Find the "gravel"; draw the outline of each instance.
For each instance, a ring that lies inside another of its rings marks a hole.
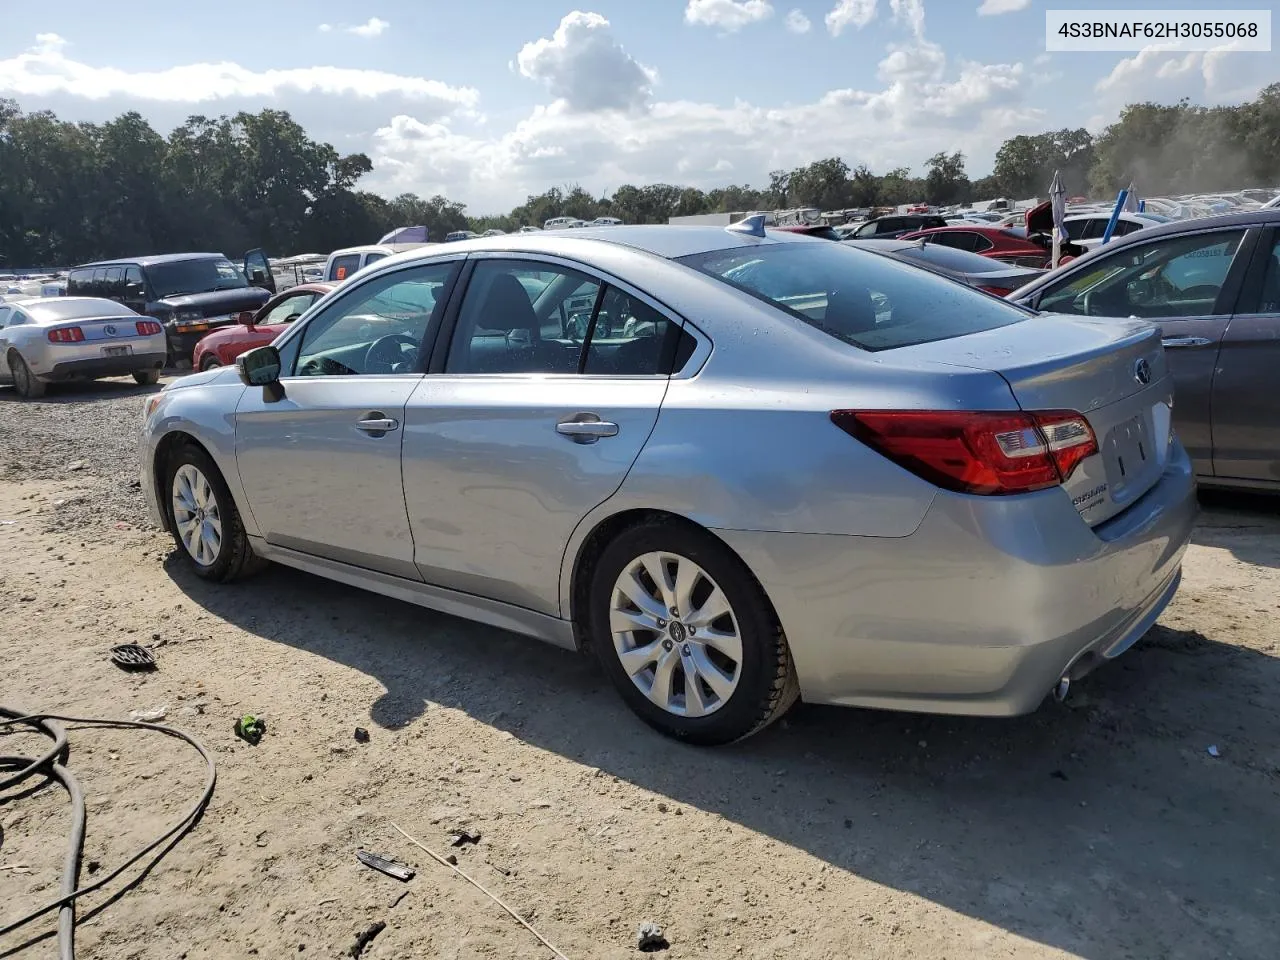
[[[139,387],[130,378],[51,385],[41,400],[23,400],[9,387],[0,387],[0,480],[65,480],[74,486],[52,515],[57,528],[112,530],[117,522],[145,528],[149,523],[138,477],[137,447],[145,399],[159,387]]]

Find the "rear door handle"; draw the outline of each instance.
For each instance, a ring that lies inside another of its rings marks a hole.
[[[1162,340],[1164,348],[1179,348],[1205,346],[1210,345],[1213,341],[1208,338],[1200,337],[1175,337]]]
[[[375,413],[366,418],[356,422],[356,429],[377,436],[381,436],[396,429],[399,425],[398,421]]]
[[[619,426],[615,423],[601,420],[597,414],[583,413],[559,422],[556,426],[556,431],[560,434],[569,437],[579,443],[592,443],[603,437],[613,437],[619,433]]]

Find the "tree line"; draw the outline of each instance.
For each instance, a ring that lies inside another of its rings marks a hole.
[[[558,216],[614,216],[630,223],[662,223],[670,216],[809,206],[832,209],[1043,196],[1055,170],[1061,171],[1069,192],[1107,196],[1133,181],[1142,195],[1206,192],[1256,186],[1280,186],[1280,86],[1277,82],[1238,106],[1134,104],[1096,138],[1082,127],[1015,136],[1001,144],[991,174],[971,181],[961,152],[940,152],[928,160],[920,177],[904,167],[878,173],[831,156],[788,171],[772,171],[767,186],[731,185],[708,190],[670,184],[624,185],[599,198],[577,185],[550,188],[503,215],[474,216],[457,200],[406,193],[389,200],[357,186],[373,165],[365,154],[341,155],[332,145],[313,141],[286,111],[270,110],[219,117],[193,116],[165,137],[134,111],[102,124],[65,122],[48,111],[24,113],[15,101],[0,99],[0,266],[65,265],[105,257],[201,249],[235,254],[259,245],[279,256],[371,242],[394,227],[425,223],[434,238],[454,230],[516,229]]]

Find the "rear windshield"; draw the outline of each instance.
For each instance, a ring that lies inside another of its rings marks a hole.
[[[947,278],[889,257],[834,243],[783,243],[722,250],[681,258],[681,262],[775,306],[846,343],[872,352],[948,339],[1001,327],[1027,319],[1032,313]]]
[[[936,242],[915,246],[907,246],[897,250],[888,251],[893,255],[916,260],[945,269],[968,274],[987,273],[1004,269],[1004,264],[972,252],[942,245]]]
[[[248,287],[247,280],[239,270],[226,258],[200,258],[156,263],[147,267],[147,272],[156,297],[160,299],[183,294],[192,294]]]

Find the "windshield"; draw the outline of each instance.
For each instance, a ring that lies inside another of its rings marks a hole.
[[[210,292],[248,287],[248,282],[238,269],[226,258],[200,258],[153,264],[146,269],[157,300],[178,295]]]
[[[892,258],[838,244],[781,243],[723,250],[681,258],[680,262],[753,295],[841,341],[872,352],[947,339],[992,329],[1026,320],[1032,313],[939,275]]]

